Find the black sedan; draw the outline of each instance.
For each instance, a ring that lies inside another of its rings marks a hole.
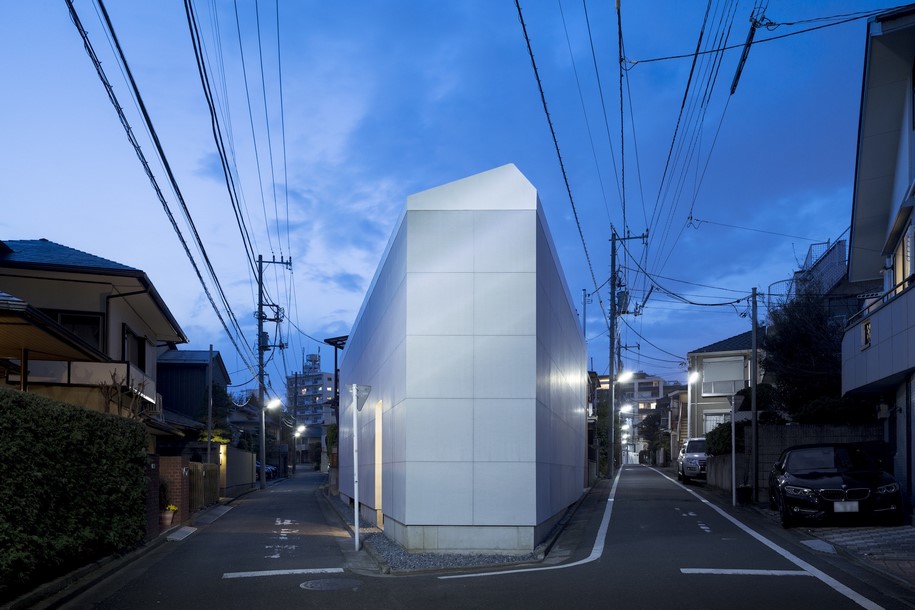
[[[779,511],[782,525],[787,528],[804,519],[821,519],[837,515],[857,515],[882,516],[892,522],[902,522],[903,508],[900,486],[892,476],[882,470],[876,460],[858,444],[817,444],[790,447],[782,453],[769,475],[769,493],[770,509]]]

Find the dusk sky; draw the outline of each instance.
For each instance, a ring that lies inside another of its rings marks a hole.
[[[586,311],[589,369],[607,373],[611,223],[620,235],[650,234],[646,242],[632,238],[618,252],[621,275],[639,313],[620,317],[624,367],[683,381],[687,352],[750,329],[750,291],[758,288],[760,321],[813,244],[848,237],[867,17],[898,2],[860,0],[768,1],[733,96],[730,92],[755,3],[689,0],[620,0],[625,77],[620,78],[618,20],[613,1],[519,0],[561,158],[560,165],[515,2],[507,0],[321,2],[280,0],[192,2],[204,60],[242,221],[238,222],[218,153],[183,2],[108,0],[105,7],[167,160],[232,313],[226,311],[150,137],[97,3],[79,0],[73,3],[121,107],[224,319],[234,314],[243,332],[230,339],[215,313],[111,102],[63,0],[0,3],[0,49],[5,86],[0,101],[1,240],[46,239],[146,271],[191,342],[183,349],[219,349],[237,390],[253,387],[256,287],[251,257],[292,258],[292,268],[266,266],[268,297],[286,311],[281,329],[268,325],[272,340],[289,344],[270,359],[270,386],[283,393],[285,375],[301,369],[303,354],[320,351],[325,371],[333,368],[333,349],[314,340],[348,334],[408,195],[512,162],[537,189],[573,301],[582,315],[582,290],[592,295]]]

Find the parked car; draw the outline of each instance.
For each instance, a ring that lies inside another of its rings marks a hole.
[[[903,521],[903,507],[901,489],[893,476],[882,470],[878,462],[858,444],[826,443],[788,447],[774,464],[769,476],[769,497],[770,509],[779,511],[782,525],[787,528],[804,519],[818,520],[838,515],[867,516],[881,516],[894,523]]]
[[[707,464],[706,441],[705,437],[695,437],[687,439],[686,443],[682,446],[677,459],[677,479],[687,484],[692,478],[701,479],[707,479]]]
[[[267,480],[271,480],[276,478],[278,472],[276,467],[270,464],[266,464],[264,468]],[[260,462],[256,462],[255,465],[256,470],[255,471],[256,480],[260,480]]]

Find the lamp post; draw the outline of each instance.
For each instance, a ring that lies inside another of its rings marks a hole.
[[[267,410],[279,407],[282,402],[278,399],[273,399],[260,408],[261,421],[260,422],[260,445],[259,449],[260,465],[259,469],[260,483],[260,489],[266,489],[266,436],[266,426],[265,415]]]
[[[680,443],[681,445],[687,440],[692,437],[692,417],[693,407],[692,388],[693,384],[697,382],[699,378],[699,372],[694,370],[688,374],[687,381],[687,428],[686,439],[680,439]]]
[[[294,435],[296,439],[295,456],[296,454],[295,462],[298,463],[299,459],[299,450],[298,446],[301,438],[305,444],[306,450],[309,447],[308,442],[308,438],[305,434],[307,427],[305,424],[298,424],[295,429]]]

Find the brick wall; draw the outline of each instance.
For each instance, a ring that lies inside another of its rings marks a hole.
[[[160,481],[165,482],[167,486],[169,500],[179,508],[172,522],[176,524],[186,521],[189,517],[189,486],[185,468],[189,468],[189,459],[185,456],[161,456],[159,459],[160,463],[159,472]]]

